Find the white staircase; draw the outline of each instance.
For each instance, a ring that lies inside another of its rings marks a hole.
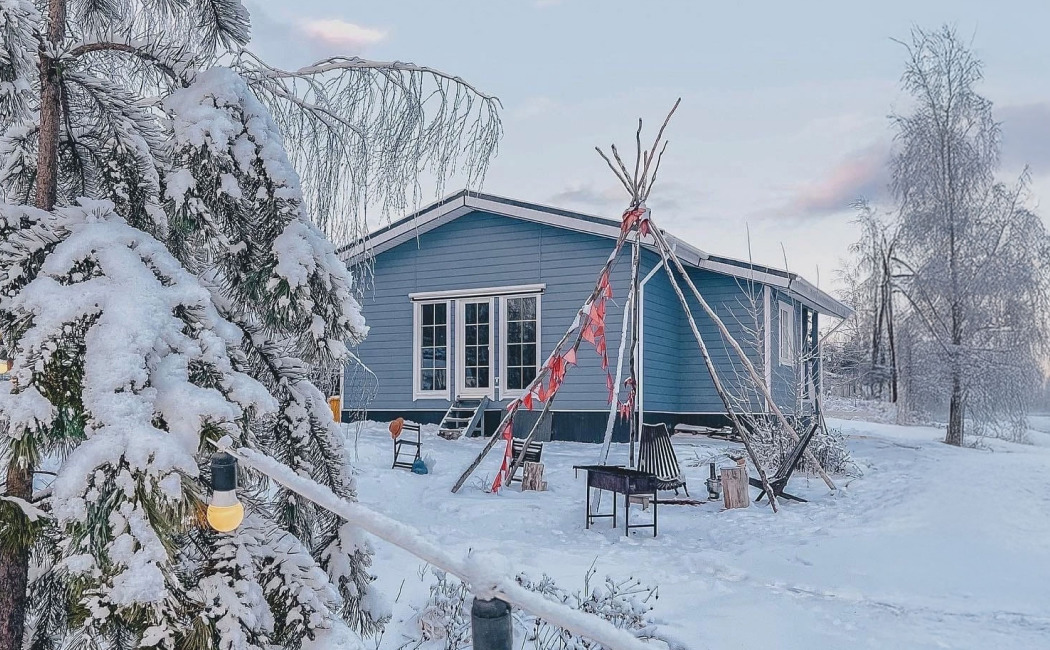
[[[440,424],[438,435],[449,440],[455,440],[464,435],[474,435],[475,430],[482,433],[484,411],[489,403],[489,399],[485,397],[478,400],[455,399]]]

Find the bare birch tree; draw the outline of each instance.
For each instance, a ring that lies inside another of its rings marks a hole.
[[[914,29],[910,43],[903,43],[908,55],[901,85],[914,101],[911,113],[894,115],[897,150],[892,162],[893,191],[900,217],[900,249],[893,261],[901,268],[894,282],[910,309],[910,318],[921,327],[912,340],[925,352],[922,364],[935,364],[948,402],[947,444],[962,445],[968,405],[989,414],[1005,405],[998,398],[1018,394],[1045,343],[1046,283],[1046,235],[1040,220],[1024,207],[1026,174],[1011,187],[996,181],[1000,146],[1000,129],[992,114],[992,103],[975,90],[982,77],[982,63],[952,29],[948,27],[932,32]]]

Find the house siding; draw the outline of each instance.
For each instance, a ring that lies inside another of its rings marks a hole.
[[[564,334],[593,288],[598,273],[608,258],[614,242],[604,237],[475,210],[381,253],[372,259],[372,279],[361,301],[371,333],[355,352],[379,379],[368,411],[382,417],[400,414],[425,422],[437,421],[450,404],[446,399],[413,399],[413,307],[409,293],[468,290],[490,287],[546,284],[540,300],[541,320],[539,360],[544,361]],[[657,269],[644,287],[642,325],[642,399],[647,421],[721,423],[724,407],[716,392],[682,308],[656,253],[643,249],[640,268],[641,278]],[[573,368],[558,394],[552,419],[542,427],[541,436],[565,440],[598,441],[604,428],[607,411],[606,375],[592,346],[583,343],[578,354],[578,368]],[[763,348],[761,312],[753,314],[750,294],[761,311],[763,286],[705,270],[689,268],[690,277],[761,372],[763,367]],[[764,411],[764,403],[745,379],[745,369],[681,278],[677,278],[724,384],[739,397],[749,392],[752,410]],[[613,297],[608,306],[606,325],[610,371],[614,376],[622,317],[630,280],[630,248],[625,246],[611,276]],[[794,408],[794,368],[778,364],[779,301],[791,301],[774,289],[771,302],[773,392],[780,408]],[[449,383],[455,398],[455,309],[450,309]],[[493,374],[498,373],[501,349],[498,303],[494,303],[493,333],[494,341]],[[491,432],[509,399],[493,402],[484,422]],[[618,421],[614,439],[626,440],[626,426]],[[347,400],[352,400],[350,374],[358,371],[347,369]],[[799,323],[800,304],[792,300]]]
[[[376,256],[373,263],[373,283],[361,302],[371,333],[355,352],[380,379],[370,410],[446,410],[449,401],[441,399],[413,399],[412,303],[408,294],[416,292],[458,290],[546,283],[541,299],[540,361],[546,358],[568,328],[582,304],[592,290],[599,270],[612,252],[609,239],[481,212],[473,212]],[[579,365],[558,394],[558,410],[594,410],[606,402],[605,374],[592,348],[580,346]],[[611,303],[606,324],[610,335],[608,345],[609,364],[615,364],[623,311]],[[611,276],[615,301],[621,305],[630,279],[629,254],[623,256]],[[495,351],[498,362],[500,344],[494,318]],[[509,400],[503,399],[493,406],[504,407]]]

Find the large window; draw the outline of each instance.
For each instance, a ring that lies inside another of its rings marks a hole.
[[[509,297],[504,300],[505,344],[505,380],[504,384],[505,392],[512,394],[519,393],[535,379],[538,370],[539,356],[538,334],[539,328],[539,296],[524,296],[522,297]]]
[[[481,301],[462,302],[463,362],[462,387],[465,391],[474,391],[487,392],[490,387],[490,378],[491,362],[490,358],[491,342],[491,301],[487,299]]]
[[[416,351],[415,394],[423,396],[446,396],[448,391],[448,327],[449,323],[447,302],[436,302],[432,303],[416,303],[415,308],[415,345]]]
[[[794,309],[792,305],[781,302],[779,304],[779,357],[781,365],[794,365],[796,361],[796,340],[797,336],[795,326]]]

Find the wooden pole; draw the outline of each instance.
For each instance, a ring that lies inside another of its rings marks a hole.
[[[638,302],[639,292],[640,240],[641,235],[640,231],[636,231],[632,251],[632,274],[630,299],[634,307],[632,315],[631,345],[629,362],[631,385],[635,397],[631,415],[629,438],[630,445],[629,454],[630,467],[635,467],[635,442],[639,437],[641,418],[639,404],[637,400],[638,390],[638,369],[636,365],[641,307]]]
[[[619,389],[622,378],[623,359],[628,343],[627,339],[628,333],[628,327],[631,321],[631,311],[635,309],[634,296],[629,294],[625,308],[621,328],[614,385]],[[615,400],[610,404],[608,417],[603,439],[603,443],[599,458],[599,464],[603,465],[607,462],[611,444],[613,429],[618,416],[617,404]],[[601,490],[598,494],[600,500]]]
[[[553,349],[534,380],[525,389],[525,395],[530,392],[543,381],[549,371],[549,363],[553,357],[569,339],[573,331],[578,331],[573,348],[578,349],[582,335],[583,326],[584,307],[593,303],[602,289],[599,281],[587,300],[577,313],[575,322],[579,321],[579,325],[574,329],[570,327]],[[471,464],[458,479],[451,490],[454,494],[460,489],[467,479],[477,468],[499,439],[500,435],[493,435],[486,445]],[[599,280],[605,274],[610,273],[614,263],[627,238],[627,232],[621,232],[615,246],[606,263],[598,275]],[[507,413],[496,427],[497,434],[503,430],[512,417],[517,408],[516,404],[512,403],[513,408],[509,407]],[[541,341],[540,332],[537,332],[537,341]],[[553,400],[552,396],[548,398],[548,403]]]
[[[668,255],[671,259],[707,315],[713,321],[723,337],[730,345],[738,355],[748,372],[752,381],[760,390],[783,427],[794,441],[798,443],[799,437],[777,405],[763,379],[759,375],[750,359],[722,321],[702,296],[678,258],[672,253],[660,229],[654,226],[652,231],[666,263]],[[807,448],[805,455],[815,468],[830,490],[836,489],[834,484],[813,455],[811,451]]]
[[[696,325],[684,294],[675,278],[668,262],[668,253],[663,247],[658,245],[663,265],[672,286],[679,299],[686,317],[699,347],[706,366],[716,391],[722,402],[731,421],[740,433],[745,449],[755,465],[764,489],[771,496],[770,503],[774,512],[778,511],[777,499],[770,486],[764,469],[750,442],[750,436],[734,410],[729,396],[723,387],[706,345]]]

